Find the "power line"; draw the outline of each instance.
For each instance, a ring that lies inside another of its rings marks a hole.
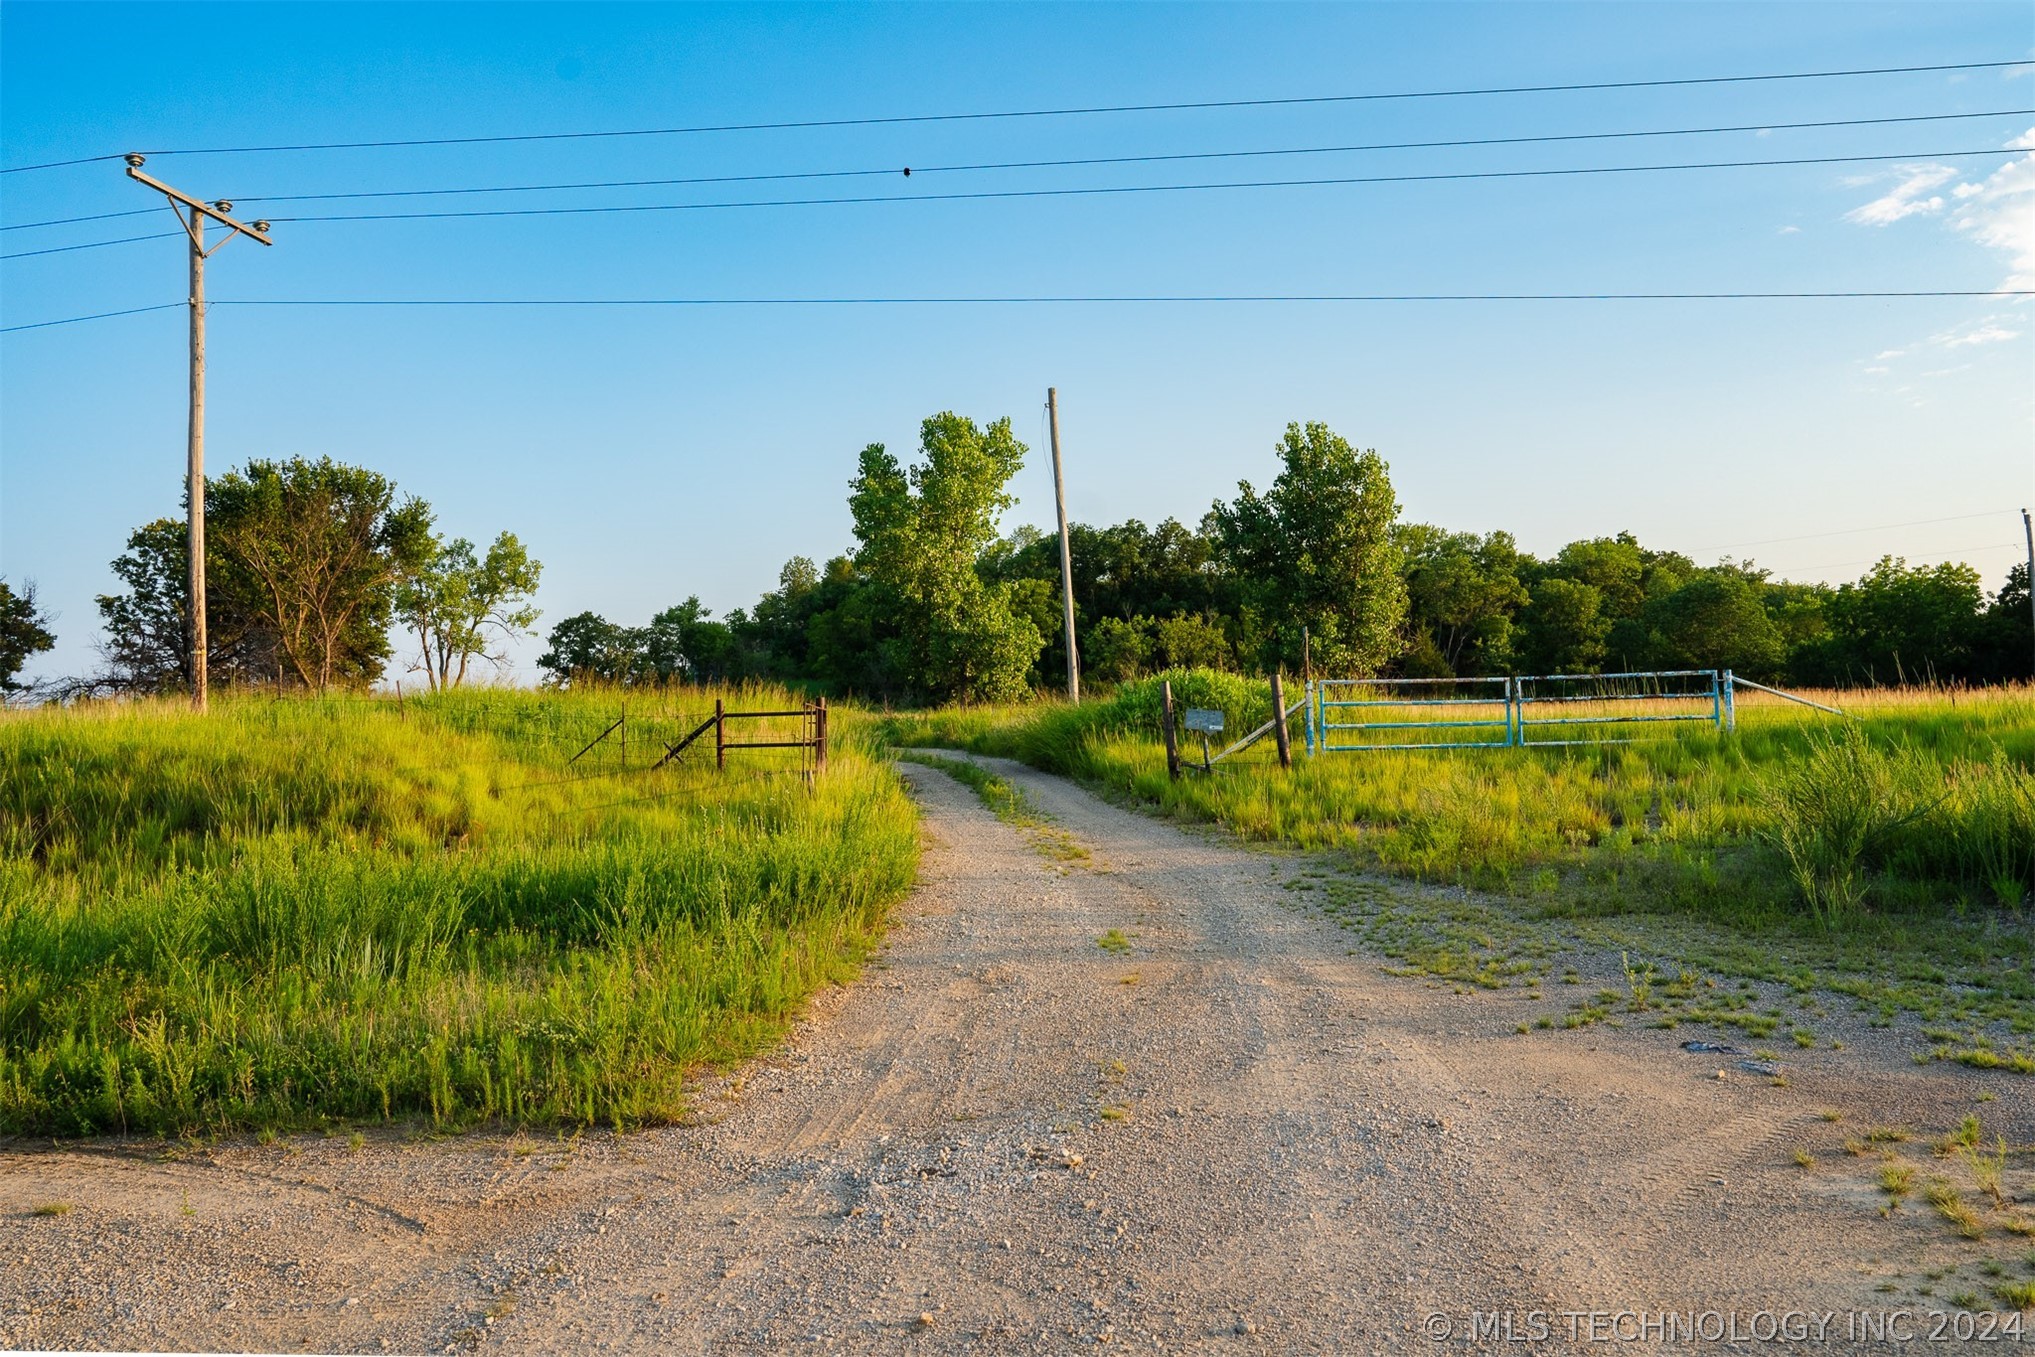
[[[1982,113],[1965,113],[1776,124],[1760,124],[1404,142],[971,163],[967,164],[868,168],[693,177],[257,196],[241,195],[239,201],[267,203],[698,185],[753,182],[1059,168],[1406,150],[1486,147],[1747,132],[1816,129],[2035,115],[2035,109],[2011,109]]]
[[[1723,85],[2010,68],[2035,64],[2035,60],[2023,58],[1997,61],[1699,77],[1262,98],[823,119],[610,130],[420,138],[342,142],[173,148],[143,152],[152,155],[245,154],[540,142],[971,121],[1337,104],[1389,101]],[[54,168],[116,158],[106,155],[3,169],[4,174]]]
[[[50,247],[0,254],[0,260],[24,258],[134,243],[151,240],[183,236],[184,232],[161,232],[57,247]]]
[[[33,222],[0,225],[0,231],[34,229],[151,214],[160,209],[151,207],[77,216]]]
[[[46,328],[103,319],[171,309],[182,309],[188,304],[180,301],[65,318],[55,320],[0,327],[0,333],[8,333]]]
[[[1976,150],[1930,151],[1868,155],[1521,170],[1449,172],[1418,174],[1156,185],[1118,185],[978,191],[919,195],[913,194],[666,204],[638,204],[375,213],[353,213],[273,217],[273,221],[294,223],[350,221],[466,219],[744,209],[749,208],[972,201],[1257,189],[1539,178],[1741,168],[1772,167],[2021,155],[2021,148],[1988,148]]]
[[[842,169],[667,178],[269,195],[227,195],[235,201],[273,203],[655,187],[1014,170],[1430,149],[1449,149],[1719,134],[1842,128],[2035,115],[2035,109],[2015,108],[1984,112],[1736,125],[1321,146],[919,166]],[[136,209],[0,226],[0,231],[33,229],[142,215],[154,209]]]
[[[745,297],[695,298],[426,298],[214,299],[207,306],[328,308],[332,307],[555,308],[953,306],[1449,303],[1824,300],[1886,300],[1940,298],[2001,298],[2035,296],[2035,289],[1890,290],[1538,293],[1254,294],[971,296]],[[184,306],[179,302],[0,328],[2,334]]]
[[[1630,166],[1595,166],[1521,170],[1475,171],[1157,185],[1113,185],[914,194],[662,204],[633,204],[279,216],[271,220],[290,223],[470,219],[598,215],[791,207],[975,201],[1315,187],[1525,179],[1665,172],[1948,159],[2021,155],[2025,147],[1994,148],[1736,161],[1683,162]],[[0,254],[0,261],[135,243],[178,235],[170,232]]]

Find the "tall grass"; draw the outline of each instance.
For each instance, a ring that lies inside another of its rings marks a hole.
[[[1776,701],[1740,701],[1738,731],[1723,735],[1704,723],[1670,727],[1667,737],[1629,744],[1538,749],[1377,751],[1298,758],[1290,774],[1271,764],[1270,739],[1206,776],[1169,781],[1159,738],[1157,678],[1078,707],[1056,704],[946,710],[890,718],[884,733],[897,743],[954,746],[1018,759],[1181,816],[1218,821],[1247,836],[1353,853],[1366,863],[1409,875],[1510,890],[1543,887],[1551,872],[1571,882],[1571,907],[1698,909],[1750,921],[1804,909],[1853,915],[1864,905],[1986,901],[2018,906],[2034,888],[2035,690],[1843,698],[1859,717],[1846,722]],[[1249,730],[1271,715],[1267,685],[1202,670],[1168,674],[1180,704],[1222,708],[1231,731]]]
[[[894,777],[851,736],[836,743],[828,773],[810,786],[783,757],[755,750],[715,774],[710,747],[653,772],[648,766],[714,699],[694,690],[657,707],[632,695],[628,758],[613,736],[568,769],[565,762],[618,714],[618,696],[480,691],[407,701],[225,701],[204,719],[158,703],[16,714],[0,720],[0,1130],[59,1134],[305,1125],[323,1120],[420,1116],[451,1126],[483,1120],[633,1124],[681,1116],[688,1070],[755,1050],[815,988],[845,976],[878,935],[885,906],[910,883],[917,851],[913,813]],[[782,692],[732,694],[731,708],[794,705]]]

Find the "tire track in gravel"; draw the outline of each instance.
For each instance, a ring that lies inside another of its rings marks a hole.
[[[197,1168],[71,1151],[0,1148],[0,1345],[348,1350],[1053,1352],[1105,1342],[1142,1350],[1445,1353],[1422,1329],[1428,1313],[1605,1307],[1840,1309],[1872,1300],[1861,1205],[1806,1187],[1779,1148],[1823,1098],[1925,1111],[1971,1090],[1958,1071],[1842,1068],[1794,1093],[1679,1062],[1665,1032],[1513,1033],[1517,999],[1393,978],[1282,885],[1292,861],[1111,807],[1064,781],[988,760],[1090,851],[1085,866],[1050,862],[943,773],[907,765],[929,839],[920,880],[862,981],[819,996],[780,1050],[698,1088],[696,1125],[556,1141],[477,1135],[418,1145],[375,1136],[357,1153],[314,1138],[205,1151],[215,1173],[194,1213],[176,1206]],[[31,1218],[30,1204],[76,1202],[61,1220]],[[1112,928],[1130,937],[1128,955],[1096,946]],[[1566,1351],[1560,1336],[1510,1351]]]

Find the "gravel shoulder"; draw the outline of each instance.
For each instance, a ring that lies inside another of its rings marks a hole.
[[[1145,818],[1015,764],[983,759],[1088,853],[1044,853],[940,771],[900,764],[923,808],[929,851],[882,954],[855,985],[820,996],[782,1049],[699,1088],[697,1124],[632,1134],[306,1137],[165,1151],[161,1144],[0,1145],[0,1346],[292,1351],[1059,1351],[1079,1345],[1346,1353],[1468,1351],[1469,1311],[1833,1311],[1948,1308],[1912,1291],[1924,1269],[2027,1254],[2030,1240],[1958,1243],[1920,1202],[1883,1217],[1869,1161],[1837,1148],[1870,1125],[1944,1129],[1971,1111],[2019,1145],[2035,1140],[2035,1104],[2024,1078],[1912,1061],[1894,1039],[1862,1030],[1839,1051],[1790,1052],[1786,1086],[1680,1051],[1687,1029],[1514,1030],[1547,1004],[1393,976],[1288,884],[1299,861]],[[1492,1343],[1503,1350],[1569,1351],[1566,1320],[1543,1343]],[[1871,1350],[1835,1326],[1816,1352]],[[1449,1342],[1426,1336],[1432,1313],[1450,1317]],[[2028,1197],[2024,1157],[2009,1178]]]

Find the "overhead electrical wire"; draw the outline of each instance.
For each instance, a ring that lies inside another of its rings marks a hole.
[[[756,200],[705,203],[643,204],[381,213],[351,213],[271,217],[277,223],[388,220],[422,220],[743,209],[765,207],[854,205],[899,202],[975,201],[1078,196],[1116,196],[1136,194],[1513,179],[1922,160],[2022,155],[2025,148],[1993,148],[1970,150],[1915,151],[1902,153],[1735,161],[1687,162],[1632,166],[1603,166],[1518,170],[1443,172],[1401,175],[1353,176],[1157,185],[1115,185],[823,198]]]
[[[794,207],[1003,200],[1414,183],[1503,180],[1901,161],[2021,155],[2022,148],[1921,151],[1885,154],[1612,166],[1361,176],[1153,185],[1115,185],[972,191],[929,194],[900,194],[687,203],[631,204],[274,216],[275,223],[429,220],[601,215]],[[179,234],[169,232],[0,254],[0,261],[160,239]]]
[[[568,132],[504,134],[311,143],[169,148],[143,151],[150,155],[215,155],[402,148],[539,142],[1016,119],[1340,104],[1391,101],[1724,85],[1996,69],[2033,65],[2035,58],[1992,61],[1713,76],[1280,97],[822,119]],[[113,160],[124,152],[2,168],[0,173],[19,173]]]
[[[249,203],[274,203],[676,186],[1036,169],[1430,149],[1450,149],[1776,131],[1815,130],[2035,115],[2035,108],[2014,108],[1980,112],[1931,114],[1786,123],[1765,123],[1401,142],[993,162],[640,179],[263,195],[229,194],[228,199]],[[141,215],[157,209],[143,208],[0,226],[0,231],[32,229]]]
[[[1479,293],[1065,295],[623,298],[414,298],[218,299],[207,302],[208,309],[221,307],[374,308],[553,308],[951,306],[1282,304],[1733,301],[1891,300],[1933,298],[1998,298],[2035,296],[2035,289],[1865,289],[1822,291]],[[188,302],[170,302],[144,307],[0,327],[2,334],[184,307]]]

